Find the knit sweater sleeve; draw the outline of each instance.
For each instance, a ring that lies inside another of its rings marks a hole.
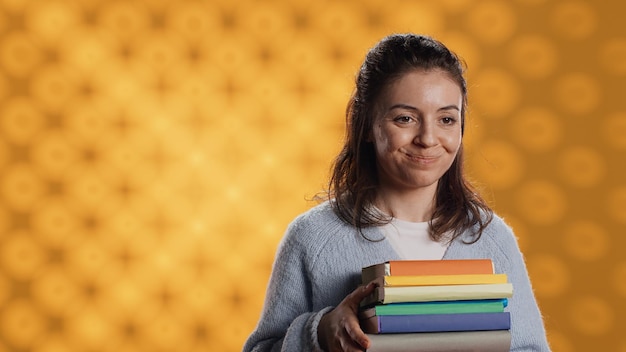
[[[299,221],[294,221],[289,227],[278,248],[266,294],[263,310],[256,328],[249,337],[243,348],[244,352],[252,351],[256,352],[273,351],[321,351],[317,339],[317,327],[321,318],[331,307],[324,308],[318,311],[313,311],[311,277],[308,266],[308,261],[311,256],[302,227]]]
[[[522,253],[512,230],[501,218],[494,214],[493,220],[485,230],[479,240],[471,244],[466,244],[461,241],[456,241],[450,245],[443,259],[470,258],[489,258],[493,260],[495,272],[506,274],[513,287],[513,295],[509,300],[506,310],[511,313],[511,351],[518,352],[550,352],[547,340],[543,320],[534,295]],[[472,240],[471,236],[463,240]]]
[[[507,308],[511,313],[511,330],[512,334],[511,351],[520,352],[550,352],[547,340],[543,320],[535,298],[523,256],[518,246],[517,241],[510,227],[500,218],[495,218],[492,229],[496,231],[486,236],[493,241],[493,245],[498,249],[494,251],[494,263],[496,272],[507,274],[510,282],[513,284],[514,292]]]

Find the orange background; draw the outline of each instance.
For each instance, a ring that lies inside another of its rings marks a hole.
[[[624,104],[626,69],[626,5],[621,1],[494,0],[280,1],[201,1],[3,0],[0,6],[0,351],[238,351],[257,322],[277,242],[291,219],[314,204],[307,200],[324,186],[330,163],[343,138],[343,114],[355,73],[368,48],[387,33],[411,31],[433,35],[458,52],[469,63],[470,109],[466,141],[469,172],[496,210],[513,226],[523,248],[554,351],[626,351],[624,328],[626,285],[625,235],[626,223],[626,111]]]

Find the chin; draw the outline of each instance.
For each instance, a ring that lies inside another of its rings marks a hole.
[[[438,184],[438,179],[423,179],[421,180],[412,180],[412,182],[407,182],[406,184],[409,188],[420,189],[434,187]]]

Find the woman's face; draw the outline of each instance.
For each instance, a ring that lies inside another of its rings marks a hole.
[[[384,89],[376,105],[376,114],[371,138],[375,146],[379,179],[381,183],[381,191],[408,191],[418,189],[427,189],[435,192],[438,181],[451,166],[460,147],[462,138],[461,125],[462,94],[459,86],[446,72],[439,70],[415,70],[405,74]]]

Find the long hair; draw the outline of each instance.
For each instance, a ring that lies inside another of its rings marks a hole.
[[[372,132],[375,116],[375,106],[383,90],[392,82],[404,74],[417,69],[426,70],[443,70],[459,85],[462,94],[461,125],[461,133],[464,134],[465,118],[467,107],[467,85],[464,75],[464,64],[459,57],[439,42],[429,37],[411,34],[395,34],[384,38],[369,51],[356,77],[356,87],[347,105],[346,114],[346,137],[343,147],[334,162],[326,196],[330,199],[334,212],[344,221],[358,228],[361,233],[363,228],[388,223],[392,218],[375,210],[373,204],[379,184],[376,156],[374,146],[367,138]],[[446,233],[452,234],[450,241],[469,229],[474,236],[470,242],[477,241],[484,229],[493,218],[493,212],[465,178],[463,171],[463,148],[462,143],[453,162],[438,182],[433,216],[430,222],[430,235],[433,240],[440,241]]]

